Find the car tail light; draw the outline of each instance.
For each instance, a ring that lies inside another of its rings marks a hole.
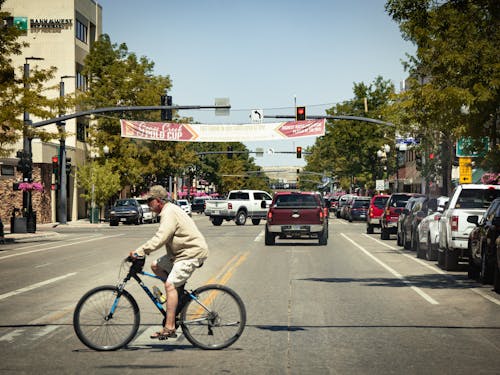
[[[232,208],[232,203],[229,202],[228,205],[228,209],[231,210]]]
[[[270,224],[272,220],[273,215],[272,212],[273,211],[268,211],[267,216],[267,220]]]
[[[325,216],[323,210],[320,209],[319,212],[318,211],[320,221],[323,222]]]
[[[457,216],[452,216],[451,219],[451,231],[458,231],[458,225],[459,217]]]

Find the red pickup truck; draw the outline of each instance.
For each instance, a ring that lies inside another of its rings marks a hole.
[[[265,245],[274,245],[276,237],[283,238],[304,239],[317,238],[320,245],[327,245],[328,233],[328,210],[320,194],[312,192],[278,192],[275,195],[267,213],[267,219],[265,233]]]

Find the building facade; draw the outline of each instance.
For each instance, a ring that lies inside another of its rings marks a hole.
[[[2,10],[10,13],[14,23],[25,32],[18,41],[30,43],[19,56],[12,56],[13,63],[17,76],[21,78],[26,63],[31,71],[37,68],[46,69],[54,65],[57,69],[54,79],[46,83],[48,87],[56,87],[45,94],[49,97],[61,96],[61,81],[66,95],[70,95],[78,90],[86,90],[86,78],[81,73],[84,66],[84,60],[92,45],[102,33],[102,7],[94,0],[46,0],[39,2],[28,0],[7,0],[4,4]],[[60,193],[51,189],[52,177],[52,156],[60,156],[60,140],[57,136],[53,141],[43,142],[39,139],[32,139],[33,181],[43,183],[45,189],[40,192],[33,192],[33,210],[37,212],[37,221],[41,223],[58,221],[58,205]],[[66,156],[72,160],[73,172],[67,174],[67,220],[76,220],[87,216],[85,203],[80,197],[80,192],[75,181],[74,166],[84,163],[87,155],[86,136],[86,125],[83,119],[72,119],[65,122],[66,137],[65,142]],[[0,160],[0,195],[2,203],[0,210],[0,217],[5,223],[12,214],[13,210],[23,206],[22,192],[13,190],[13,183],[22,181],[22,174],[15,167],[19,160],[16,156],[16,151],[24,149],[22,139],[16,146],[13,156]],[[44,126],[45,130],[58,134],[58,127],[54,124]],[[43,120],[30,115],[29,119],[34,123]]]

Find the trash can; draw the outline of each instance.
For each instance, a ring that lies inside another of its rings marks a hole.
[[[90,222],[93,223],[99,223],[99,209],[98,207],[94,207],[90,209]]]

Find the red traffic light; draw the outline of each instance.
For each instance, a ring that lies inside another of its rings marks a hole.
[[[301,158],[302,151],[302,147],[301,146],[297,146],[296,149],[296,156],[297,158]]]
[[[52,159],[52,163],[58,163],[58,156],[53,156]]]
[[[299,107],[296,107],[296,120],[298,121],[302,121],[306,120],[306,108],[303,106]]]

